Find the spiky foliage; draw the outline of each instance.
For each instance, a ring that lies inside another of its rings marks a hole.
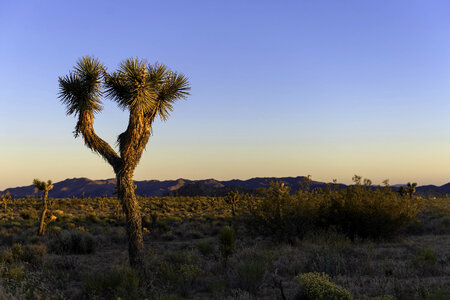
[[[101,111],[102,107],[102,103],[100,99],[102,95],[101,84],[104,72],[104,68],[97,59],[87,56],[80,59],[74,69],[74,71],[63,77],[59,77],[59,82],[60,86],[59,97],[63,104],[67,105],[67,114],[70,115],[72,114],[77,115],[85,111],[91,111],[95,113]]]
[[[169,70],[166,66],[158,64],[148,65],[148,71],[152,80],[153,86],[157,94],[154,109],[156,113],[155,115],[159,116],[163,121],[167,120],[170,113],[173,109],[173,103],[179,99],[185,99],[189,94],[190,87],[188,79],[183,75]]]
[[[123,109],[130,109],[130,111],[134,111],[146,113],[152,109],[154,105],[154,100],[156,95],[155,91],[152,87],[151,80],[146,67],[147,63],[145,61],[136,59],[127,59],[120,64],[119,70],[106,77],[106,88],[107,95]]]
[[[173,72],[164,65],[160,64],[151,65],[142,60],[134,59],[127,59],[120,64],[119,70],[106,77],[106,94],[113,100],[123,109],[128,109],[135,112],[142,112],[148,116],[152,116],[152,122],[155,116],[159,116],[163,120],[167,120],[171,111],[173,110],[173,103],[179,99],[185,99],[189,94],[190,87],[188,79],[184,75]]]
[[[33,180],[33,184],[39,191],[43,192],[51,190],[53,188],[52,181],[50,180],[46,181],[48,182],[38,180],[37,178]]]

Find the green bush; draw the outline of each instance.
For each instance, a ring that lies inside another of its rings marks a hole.
[[[317,214],[319,201],[311,198],[312,194],[308,193],[299,193],[295,195],[290,195],[290,188],[278,183],[271,183],[270,188],[262,192],[262,198],[254,202],[254,206],[249,206],[250,219],[248,224],[260,234],[270,235],[278,239],[291,241],[296,238],[302,238],[306,232],[310,230],[315,220]]]
[[[47,250],[45,244],[40,243],[38,244],[32,244],[26,245],[23,249],[23,251],[22,260],[34,265],[39,265],[43,263],[45,255]]]
[[[300,285],[302,289],[302,295],[303,299],[308,300],[349,300],[353,299],[353,298],[349,291],[331,282],[331,278],[324,273],[303,273],[294,278]]]
[[[1,254],[0,255],[0,261],[6,263],[10,264],[14,262],[14,256],[10,248],[3,250]]]
[[[161,285],[165,287],[165,288],[174,289],[184,296],[188,296],[192,291],[194,284],[200,276],[201,272],[198,266],[189,262],[191,261],[190,257],[184,257],[180,256],[178,257],[174,257],[173,256],[174,260],[164,261],[159,264],[158,269],[158,279]]]
[[[415,219],[418,212],[418,205],[411,197],[399,197],[387,184],[383,187],[373,187],[368,179],[364,179],[364,184],[361,184],[361,177],[355,175],[353,179],[355,184],[337,193],[330,193],[331,197],[326,197],[329,199],[321,207],[319,214],[321,218],[319,225],[323,227],[335,226],[347,234],[352,238],[359,236],[363,238],[382,238],[394,236],[401,229],[405,227]]]
[[[95,247],[96,245],[94,237],[89,233],[87,232],[75,230],[64,230],[59,232],[57,236],[50,241],[48,247],[50,252],[58,254],[64,254],[68,253],[75,254],[89,254],[95,252]]]
[[[23,249],[21,244],[17,243],[16,243],[11,246],[11,247],[4,250],[0,255],[0,261],[10,264],[21,261],[23,257]]]
[[[437,255],[431,248],[427,247],[424,249],[420,250],[417,256],[417,260],[423,262],[432,264],[436,264],[438,257]]]
[[[409,197],[401,197],[388,186],[382,187],[372,187],[370,180],[365,179],[362,185],[360,176],[354,176],[355,184],[339,190],[330,186],[326,189],[300,190],[294,194],[290,194],[290,189],[279,183],[272,183],[270,188],[263,193],[261,198],[248,211],[248,224],[260,234],[270,235],[276,238],[293,242],[297,238],[302,238],[307,232],[317,228],[336,228],[343,232],[353,239],[357,236],[364,238],[383,238],[392,236],[415,219],[419,209],[418,201]]]
[[[249,292],[253,294],[257,293],[263,283],[267,273],[269,267],[270,257],[269,257],[263,253],[259,253],[255,251],[246,251],[243,256],[241,261],[237,264],[236,269],[238,276],[239,284],[240,288]]]
[[[13,264],[5,267],[0,270],[1,274],[1,277],[8,279],[10,279],[16,282],[21,282],[25,277],[25,268],[23,264]]]
[[[119,268],[113,268],[105,272],[106,271],[92,273],[88,275],[84,282],[84,294],[90,299],[99,297],[106,299],[116,299],[120,297],[120,299],[137,299],[139,292],[138,288],[139,286],[139,277],[129,266],[123,266]]]
[[[222,258],[223,256],[225,263],[228,259],[233,253],[235,249],[235,233],[234,229],[229,226],[224,226],[221,231],[220,229],[219,236],[219,248],[222,256]]]
[[[196,243],[196,246],[199,251],[203,256],[207,256],[211,255],[214,251],[214,245],[208,242],[204,241],[201,241]]]
[[[426,276],[435,275],[439,273],[439,266],[437,263],[439,258],[435,251],[428,247],[422,249],[418,252],[416,257],[413,261],[413,265],[418,271],[422,276]]]

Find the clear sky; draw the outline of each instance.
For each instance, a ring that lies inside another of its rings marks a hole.
[[[260,1],[26,1],[0,0],[0,189],[31,184],[33,178],[60,180],[76,177],[106,179],[114,176],[110,166],[84,146],[81,138],[74,139],[72,132],[76,122],[73,116],[65,116],[65,109],[58,99],[58,77],[67,74],[82,55],[94,55],[113,71],[124,58],[137,57],[166,64],[190,77],[192,92],[188,100],[177,103],[170,119],[164,123],[158,121],[143,157],[135,173],[135,179],[217,178],[224,179],[270,176],[297,176],[311,174],[314,180],[349,182],[355,173],[379,183],[388,177],[393,184],[414,181],[423,184],[442,184],[450,181],[450,5],[449,1],[335,1]],[[105,99],[105,110],[97,116],[95,126],[99,135],[111,143],[126,128],[127,114]]]

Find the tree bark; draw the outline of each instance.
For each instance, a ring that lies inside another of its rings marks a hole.
[[[133,171],[123,171],[117,173],[117,186],[118,196],[126,216],[126,228],[128,240],[128,246],[130,263],[131,267],[139,272],[145,272],[143,233],[142,228],[142,222],[140,208],[134,192],[135,188],[133,180]]]

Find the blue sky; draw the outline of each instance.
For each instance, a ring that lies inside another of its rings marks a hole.
[[[247,178],[258,176],[295,176],[311,174],[315,180],[349,182],[353,174],[359,174],[378,183],[387,178],[393,183],[416,181],[420,184],[443,184],[450,180],[450,2],[444,1],[308,1],[38,1],[1,1],[0,18],[0,164],[0,188],[31,184],[33,178],[60,180],[75,177],[98,179],[114,177],[111,168],[83,145],[81,138],[73,139],[74,118],[65,114],[65,109],[57,100],[58,76],[66,75],[81,56],[94,55],[113,71],[124,58],[137,57],[166,64],[190,77],[192,92],[188,100],[177,103],[170,119],[166,123],[157,122],[143,158],[135,173],[135,179],[214,178],[218,179]],[[127,115],[106,98],[104,111],[97,116],[95,126],[98,134],[113,144],[117,135],[126,128]]]

